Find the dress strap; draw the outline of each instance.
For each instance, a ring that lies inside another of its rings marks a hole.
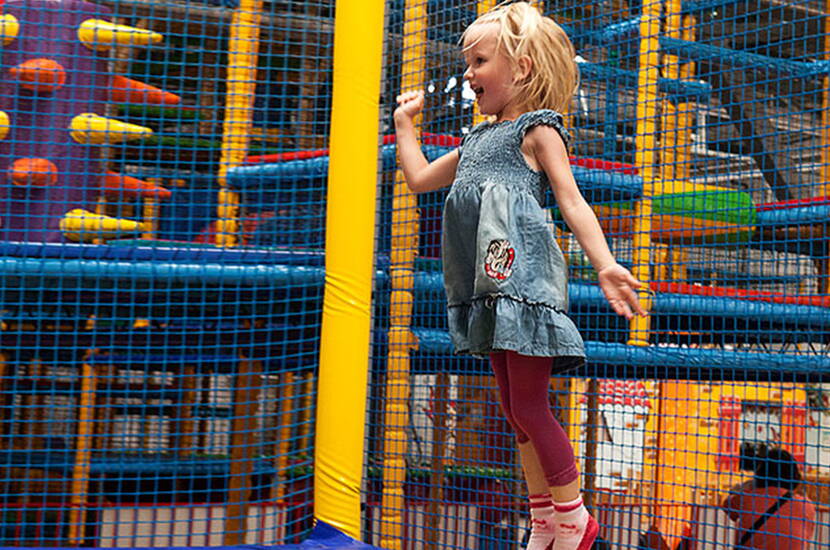
[[[569,149],[571,137],[564,125],[564,120],[561,114],[553,110],[545,109],[525,113],[516,119],[516,128],[520,142],[524,139],[525,135],[535,126],[543,125],[553,127],[560,135],[567,149]]]

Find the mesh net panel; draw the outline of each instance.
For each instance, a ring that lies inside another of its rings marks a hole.
[[[0,153],[5,167],[0,214],[0,545],[123,547],[277,545],[301,541],[312,528],[315,400],[324,278],[327,168],[333,66],[334,1],[189,0],[5,0],[3,6]],[[544,208],[570,269],[570,313],[587,343],[588,367],[551,379],[550,403],[574,445],[586,502],[601,525],[599,548],[714,550],[733,547],[758,515],[803,478],[766,528],[777,548],[824,549],[830,544],[830,426],[827,340],[829,295],[827,236],[830,202],[827,7],[824,1],[730,0],[551,0],[535,3],[564,27],[576,46],[582,82],[565,115],[575,179],[598,216],[615,256],[648,285],[641,297],[652,314],[633,324],[615,315],[604,301],[594,272],[549,192]],[[490,550],[522,547],[530,529],[525,487],[512,433],[499,408],[497,389],[486,360],[451,353],[441,267],[442,191],[412,196],[397,169],[392,116],[397,93],[424,88],[427,104],[419,123],[424,151],[431,160],[450,150],[480,121],[457,43],[462,32],[492,1],[388,0],[381,97],[375,273],[362,513],[364,541],[390,549],[456,548]]]
[[[827,296],[827,47],[823,33],[829,8],[822,2],[550,1],[535,4],[562,25],[575,44],[582,81],[564,117],[573,137],[571,165],[578,184],[597,215],[616,258],[648,284],[641,297],[651,311],[647,320],[631,323],[613,314],[597,285],[596,274],[549,193],[545,207],[570,269],[570,312],[587,344],[588,368],[551,379],[550,402],[574,445],[586,502],[601,525],[599,548],[732,548],[757,517],[787,491],[795,464],[804,480],[754,543],[790,548],[824,549],[830,540],[827,492]],[[367,461],[367,540],[387,548],[520,548],[530,532],[527,494],[512,432],[500,412],[496,387],[486,360],[453,355],[447,330],[440,255],[441,210],[445,192],[426,193],[406,203],[392,165],[385,165],[383,227],[389,223],[391,239],[381,232],[378,249],[391,250],[391,267],[414,273],[408,288],[392,281],[388,314],[385,300],[377,305],[378,343],[400,327],[409,327],[418,341],[404,362],[392,344],[375,355]],[[387,1],[389,28],[383,117],[389,129],[397,92],[424,88],[427,103],[419,127],[424,152],[431,159],[451,149],[479,120],[457,41],[486,2]],[[400,290],[412,292],[412,314],[401,307]],[[405,400],[408,415],[390,415],[396,400]]]
[[[329,118],[333,7],[331,2],[161,2],[137,0],[106,2],[14,0],[3,3],[5,40],[0,101],[8,121],[0,152],[5,166],[2,207],[2,403],[0,544],[14,546],[190,546],[287,543],[301,540],[311,528],[312,449],[320,315],[322,308],[325,180],[319,177],[320,161],[297,154],[324,147]]]

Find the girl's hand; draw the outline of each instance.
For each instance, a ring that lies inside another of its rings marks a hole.
[[[424,104],[424,93],[420,90],[415,91],[409,91],[399,95],[396,99],[398,106],[394,113],[395,118],[400,116],[404,116],[410,119],[414,118],[423,108]]]
[[[640,303],[636,292],[642,285],[628,270],[617,263],[613,263],[600,270],[598,274],[599,284],[607,300],[616,313],[630,319],[636,314],[643,316],[648,315]]]

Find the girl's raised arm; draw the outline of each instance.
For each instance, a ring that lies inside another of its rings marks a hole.
[[[436,190],[451,185],[454,179],[459,157],[457,148],[430,163],[424,155],[416,137],[416,132],[413,119],[423,108],[424,98],[422,90],[403,93],[397,98],[398,106],[394,113],[394,119],[396,130],[396,138],[401,166],[409,189],[415,193],[422,193]]]

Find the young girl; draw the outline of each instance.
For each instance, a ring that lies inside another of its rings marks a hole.
[[[498,7],[476,20],[462,35],[463,53],[467,66],[464,76],[474,91],[480,111],[493,119],[471,129],[459,148],[429,163],[421,152],[412,118],[423,109],[423,92],[402,93],[394,114],[400,162],[409,188],[419,194],[452,185],[446,198],[443,220],[442,253],[448,308],[449,329],[456,352],[488,355],[498,384],[503,411],[515,432],[529,494],[532,526],[528,550],[588,550],[597,536],[598,525],[583,506],[574,453],[565,433],[551,413],[547,396],[551,372],[560,373],[584,362],[583,341],[567,314],[567,265],[548,225],[542,205],[546,185],[550,184],[561,214],[597,271],[600,286],[614,311],[630,319],[635,313],[645,315],[635,291],[641,284],[612,257],[596,217],[578,189],[569,166],[567,144],[569,137],[559,112],[567,106],[577,85],[578,76],[573,45],[559,26],[524,1]]]

